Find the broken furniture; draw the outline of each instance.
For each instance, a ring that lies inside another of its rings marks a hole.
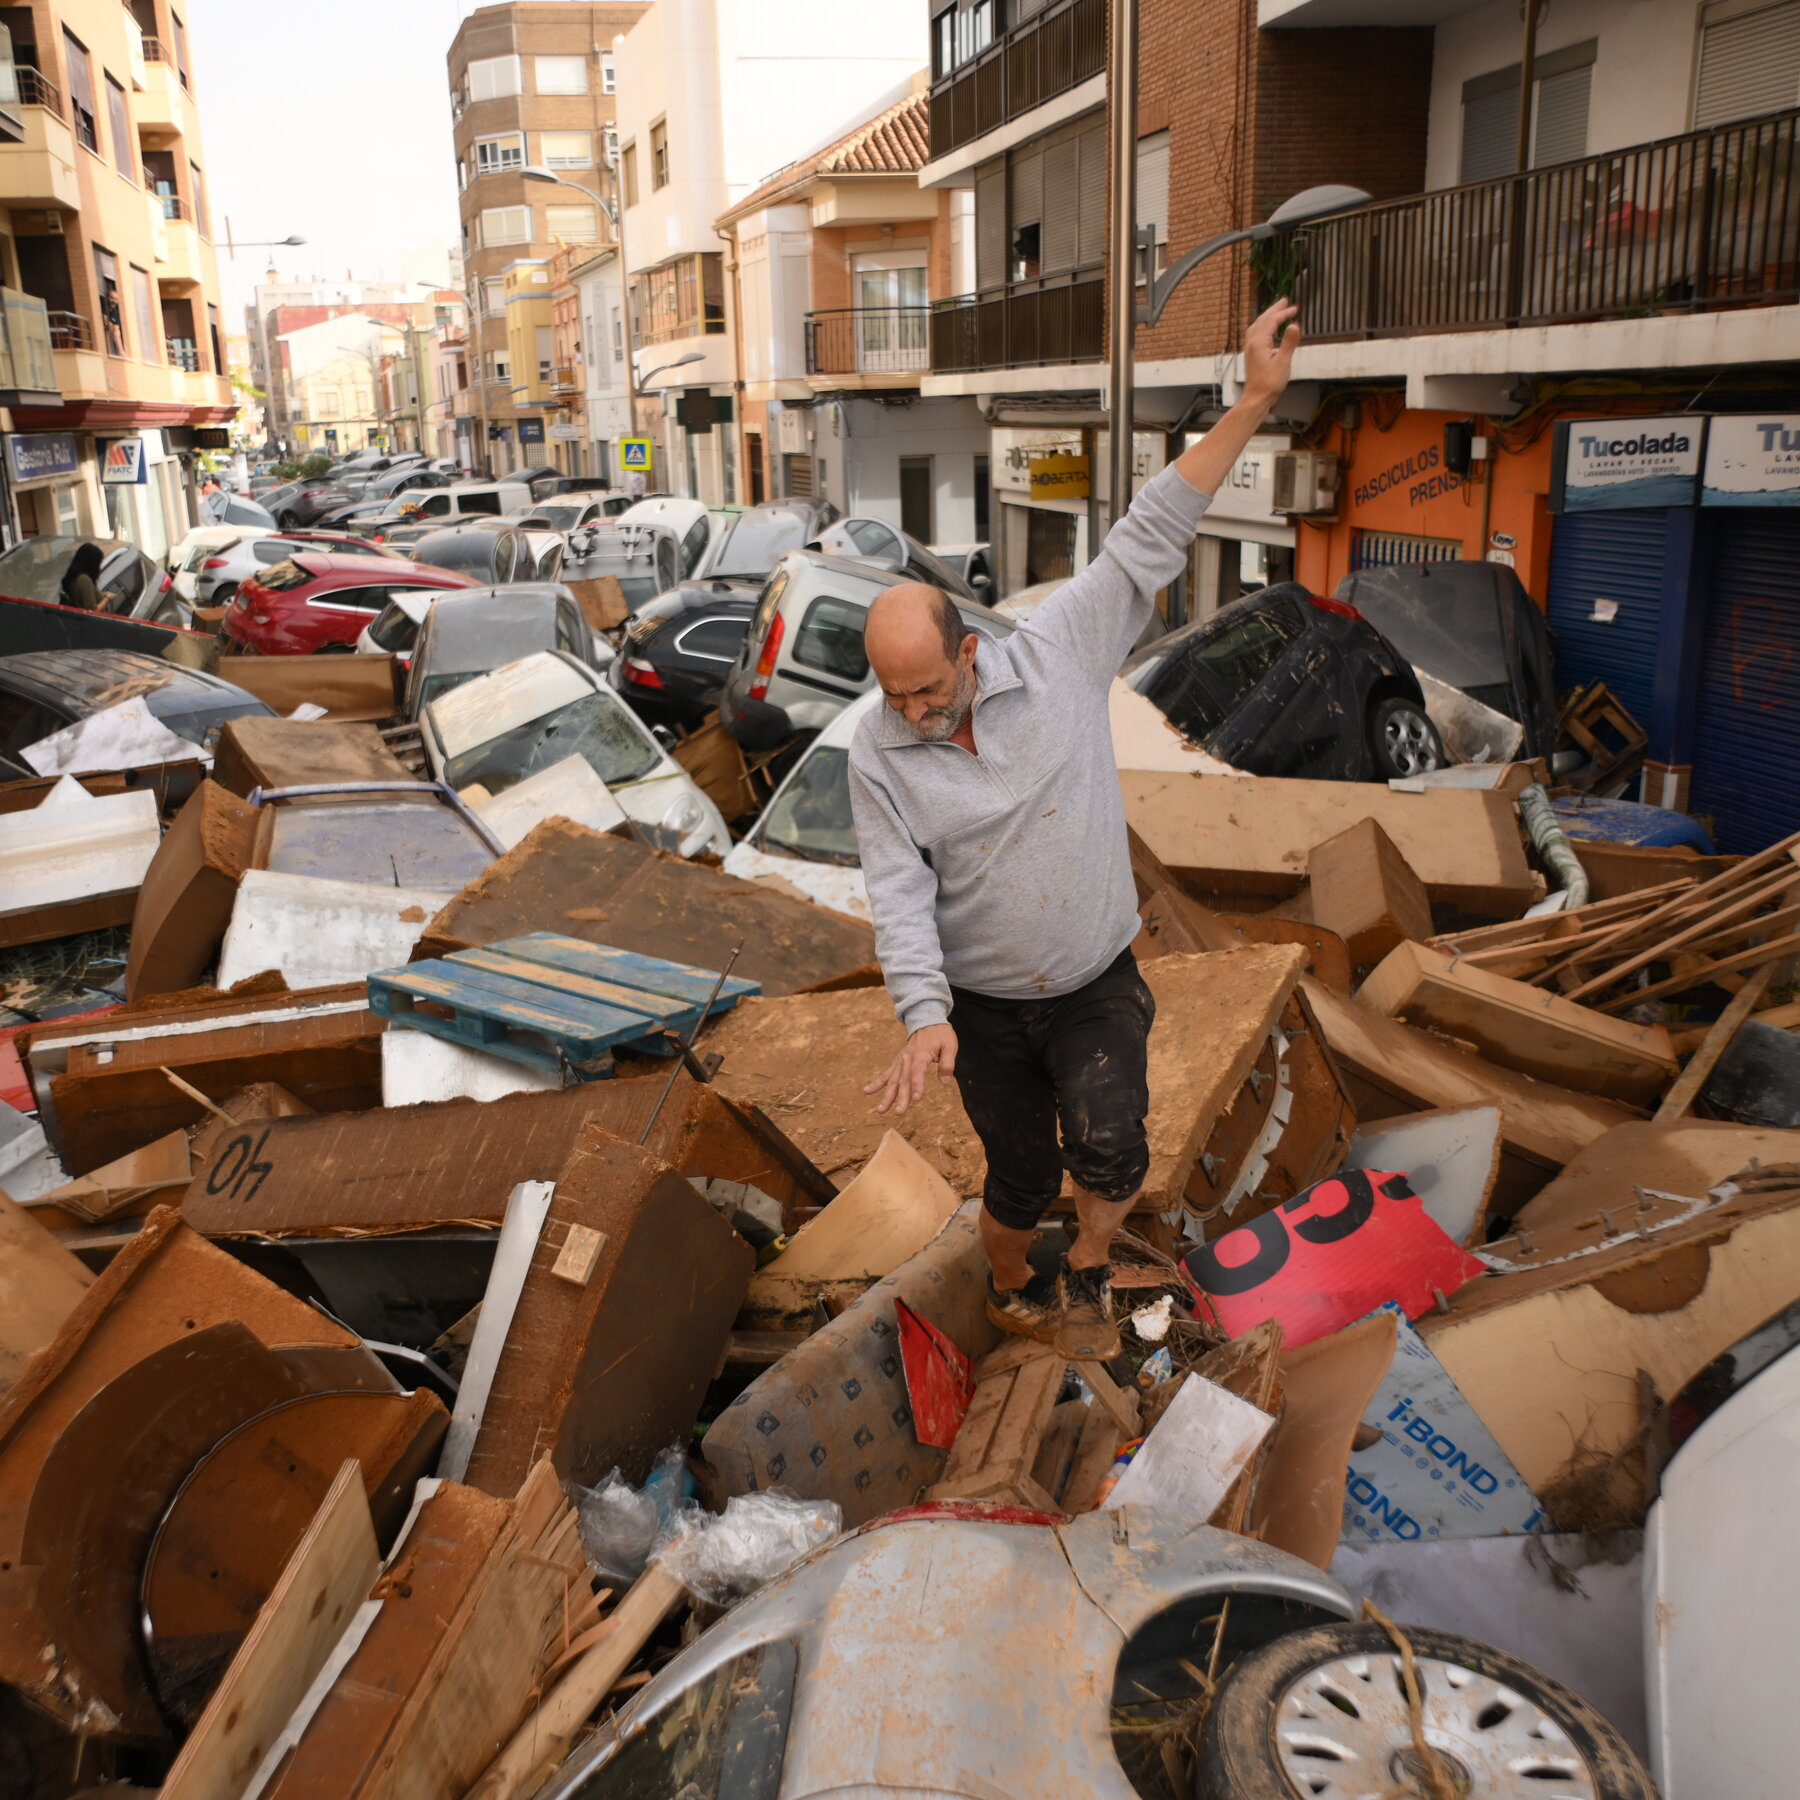
[[[1324,843],[1362,819],[1374,819],[1417,875],[1431,899],[1479,916],[1512,918],[1541,895],[1543,883],[1528,866],[1513,803],[1498,792],[1431,786],[1412,793],[1377,784],[1262,778],[1217,779],[1184,774],[1125,771],[1120,774],[1128,820],[1152,852],[1178,879],[1213,894],[1278,900],[1293,895],[1305,879],[1311,846]]]
[[[755,982],[542,931],[369,975],[370,1009],[396,1026],[410,1028],[541,1069],[591,1075],[606,1072],[606,1053],[620,1046],[664,1052],[671,1036],[690,1042],[702,1023],[759,991]]]
[[[1582,752],[1588,760],[1568,778],[1571,785],[1586,792],[1620,795],[1642,767],[1649,735],[1603,682],[1596,681],[1581,687],[1565,699],[1557,715],[1558,747],[1572,747]]]
[[[1364,818],[1310,849],[1307,865],[1310,920],[1342,938],[1356,967],[1371,969],[1405,940],[1424,941],[1432,934],[1430,902],[1424,885],[1376,819]]]
[[[756,983],[765,995],[781,995],[855,976],[873,982],[874,932],[860,921],[622,838],[553,818],[545,821],[441,908],[423,932],[420,955],[438,957],[535,932],[548,932],[698,967],[722,969],[738,944],[744,947],[733,974]]]
[[[126,993],[129,998],[180,991],[199,982],[214,959],[230,921],[242,876],[253,864],[257,814],[244,800],[214,779],[201,782],[165,834],[144,877],[133,911],[130,952],[126,972]]]
[[[63,776],[32,810],[0,814],[0,945],[29,944],[130,921],[140,887],[157,852],[161,834],[156,796],[146,788],[94,796],[73,776]]]
[[[404,671],[394,656],[356,653],[303,657],[251,655],[221,655],[215,672],[264,701],[279,717],[278,723],[302,724],[286,717],[303,704],[324,706],[327,717],[310,723],[335,728],[350,724],[387,721],[399,715]]]
[[[35,1087],[61,1149],[64,1165],[72,1175],[87,1174],[170,1131],[198,1122],[206,1109],[168,1079],[166,1068],[214,1100],[258,1082],[274,1082],[321,1113],[376,1106],[380,1096],[379,1021],[369,1011],[361,983],[348,987],[188,999],[172,994],[126,1012],[39,1025],[23,1036]]]

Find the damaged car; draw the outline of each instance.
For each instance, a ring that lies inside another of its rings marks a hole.
[[[420,715],[421,742],[431,775],[460,791],[476,787],[493,796],[575,754],[586,760],[628,814],[654,840],[686,857],[707,850],[722,857],[730,849],[730,834],[716,806],[595,671],[567,651],[542,651],[460,686],[424,706]]]

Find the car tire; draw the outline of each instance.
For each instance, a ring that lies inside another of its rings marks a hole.
[[[1447,766],[1449,760],[1440,737],[1421,703],[1406,697],[1388,697],[1374,704],[1368,714],[1367,735],[1377,780],[1405,779]]]
[[[208,604],[209,608],[227,607],[234,602],[238,591],[238,583],[226,583],[216,587]]]
[[[1290,1633],[1242,1657],[1221,1684],[1201,1732],[1195,1800],[1292,1800],[1296,1794],[1337,1793],[1345,1780],[1359,1793],[1424,1791],[1396,1646],[1383,1626],[1343,1621]],[[1595,1800],[1656,1800],[1655,1785],[1619,1732],[1582,1697],[1516,1656],[1446,1632],[1408,1627],[1423,1697],[1426,1742],[1452,1759],[1451,1773],[1462,1800],[1498,1800],[1565,1769],[1572,1777],[1554,1790],[1590,1792]]]
[[[276,523],[281,530],[291,530],[297,528],[300,523],[298,516],[290,511],[284,511],[276,515]]]

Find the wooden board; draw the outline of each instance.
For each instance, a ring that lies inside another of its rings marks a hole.
[[[746,1001],[704,1040],[725,1058],[715,1082],[727,1096],[761,1106],[829,1178],[844,1184],[870,1159],[888,1129],[897,1131],[960,1194],[980,1193],[985,1170],[983,1153],[953,1084],[928,1079],[924,1099],[901,1117],[878,1115],[863,1087],[897,1055],[905,1036],[884,989]],[[1157,957],[1141,969],[1159,1009],[1148,1047],[1150,1168],[1140,1204],[1166,1208],[1178,1201],[1216,1120],[1244,1081],[1298,981],[1303,953],[1294,947],[1244,946],[1214,953]]]
[[[1370,969],[1404,941],[1424,942],[1432,933],[1430,902],[1423,883],[1376,819],[1365,817],[1311,850],[1307,862],[1311,921],[1341,936],[1356,966]]]
[[[385,721],[399,714],[400,673],[394,656],[355,653],[300,657],[248,655],[220,656],[215,673],[261,698],[283,719],[302,703],[323,705],[328,715],[322,723]]]
[[[161,1800],[240,1800],[244,1788],[376,1579],[380,1563],[358,1463],[345,1462],[211,1700],[164,1781]]]
[[[1309,852],[1363,818],[1376,819],[1433,898],[1477,914],[1513,918],[1539,895],[1542,883],[1528,867],[1514,808],[1507,796],[1487,791],[1441,788],[1406,794],[1380,784],[1218,777],[1124,771],[1120,776],[1128,820],[1158,859],[1181,880],[1206,889],[1287,896],[1305,879]]]
[[[553,817],[539,825],[445,906],[424,931],[419,954],[436,956],[533,932],[548,932],[705,969],[721,970],[738,944],[744,947],[732,974],[758,984],[764,994],[780,995],[859,970],[874,959],[873,930],[861,921],[611,835]]]
[[[1636,1104],[1651,1104],[1677,1075],[1678,1066],[1666,1028],[1615,1020],[1554,994],[1456,962],[1447,952],[1405,942],[1392,951],[1364,982],[1356,997],[1360,1005],[1474,1044],[1488,1060],[1534,1078]]]
[[[980,1499],[1053,1509],[1054,1500],[1031,1475],[1064,1379],[1066,1361],[1050,1345],[1018,1340],[1005,1344],[975,1366],[975,1391],[940,1480],[926,1491],[927,1500]]]
[[[725,731],[714,712],[701,726],[682,739],[671,752],[675,761],[688,772],[704,793],[718,806],[727,822],[755,809],[760,802],[751,782],[742,749]]]
[[[1550,1170],[1564,1165],[1596,1137],[1638,1116],[1629,1109],[1600,1098],[1534,1080],[1447,1045],[1442,1040],[1333,993],[1318,983],[1306,982],[1302,990],[1335,1060],[1363,1083],[1396,1101],[1394,1113],[1499,1103],[1503,1118],[1502,1141],[1510,1151]],[[1387,1115],[1364,1109],[1364,1120]]]
[[[50,1342],[92,1284],[95,1276],[26,1211],[0,1191],[0,1392],[12,1385],[38,1350]]]

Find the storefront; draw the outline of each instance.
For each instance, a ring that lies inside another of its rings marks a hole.
[[[9,433],[5,440],[6,472],[13,494],[19,529],[24,536],[75,535],[89,529],[98,512],[74,432]]]
[[[1555,521],[1547,610],[1557,638],[1559,684],[1604,680],[1648,730],[1650,743],[1643,798],[1694,812],[1726,851],[1749,852],[1800,828],[1800,415],[1754,414],[1577,419],[1558,424],[1554,442],[1551,497]]]
[[[182,462],[168,448],[164,431],[151,430],[126,436],[95,439],[105,517],[104,534],[133,543],[155,561],[162,561],[190,528]]]
[[[1068,426],[994,427],[988,440],[991,494],[998,507],[993,523],[1001,593],[1010,594],[1047,581],[1066,579],[1090,563],[1104,529],[1110,494],[1109,432]],[[1167,464],[1167,439],[1164,433],[1140,431],[1133,433],[1133,497]]]
[[[1295,578],[1320,594],[1329,594],[1346,573],[1373,564],[1452,560],[1495,560],[1515,567],[1527,590],[1541,601],[1547,580],[1551,530],[1547,507],[1551,442],[1549,425],[1491,430],[1466,415],[1427,410],[1385,414],[1382,395],[1346,407],[1347,419],[1334,427],[1321,448],[1342,457],[1337,511],[1332,517],[1297,519]]]

